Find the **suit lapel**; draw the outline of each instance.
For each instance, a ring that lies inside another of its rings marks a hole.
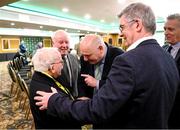
[[[179,59],[180,61],[180,49],[179,49],[175,58],[176,63]]]
[[[74,79],[73,76],[74,78],[73,74],[73,70],[71,69],[73,69],[72,65],[72,61],[70,55],[68,53],[67,57],[69,64],[71,76],[72,79],[70,80],[74,81]]]

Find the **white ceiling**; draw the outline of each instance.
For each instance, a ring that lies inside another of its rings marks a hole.
[[[46,14],[54,15],[55,16],[62,17],[76,21],[80,21],[89,24],[93,24],[97,26],[118,26],[118,21],[117,16],[124,7],[133,2],[143,2],[151,6],[153,9],[158,19],[163,20],[170,14],[172,13],[176,13],[180,12],[180,0],[121,0],[120,4],[117,0],[32,0],[26,1],[20,0],[16,2],[13,2],[16,0],[1,0],[0,2],[0,6],[6,5],[9,6],[22,9],[29,10]],[[22,28],[26,28],[39,29],[39,25],[35,24],[25,23],[21,22],[17,22],[16,24],[17,28],[22,27]],[[11,21],[3,20],[0,19],[0,27],[8,27]],[[52,26],[44,26],[43,30],[51,30],[53,31],[60,27]],[[84,15],[87,14],[87,13],[91,15],[91,19],[89,20],[85,20]],[[70,12],[66,13],[63,13],[61,9],[65,7],[68,8]],[[99,21],[103,19],[104,19],[105,23],[103,23]],[[13,3],[9,5],[6,4],[9,3]]]

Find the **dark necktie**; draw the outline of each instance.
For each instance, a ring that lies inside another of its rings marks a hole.
[[[65,61],[64,62],[63,70],[65,74],[70,85],[71,86],[72,86],[72,82],[71,73],[70,66],[68,62],[69,62],[67,58],[68,57],[63,57],[61,58]]]
[[[171,51],[173,47],[171,46],[170,45],[167,51],[171,54]]]

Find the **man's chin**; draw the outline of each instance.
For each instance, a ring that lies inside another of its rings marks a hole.
[[[64,56],[65,56],[69,53],[67,52],[65,52],[61,51],[61,55]]]

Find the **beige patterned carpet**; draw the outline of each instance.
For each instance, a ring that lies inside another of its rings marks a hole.
[[[32,123],[33,121],[31,113],[29,117],[29,119],[25,118],[25,110],[19,107],[19,102],[20,102],[16,97],[12,97],[10,96],[10,92],[11,84],[12,82],[8,73],[7,67],[7,63],[9,62],[0,62],[0,129],[32,129]]]

